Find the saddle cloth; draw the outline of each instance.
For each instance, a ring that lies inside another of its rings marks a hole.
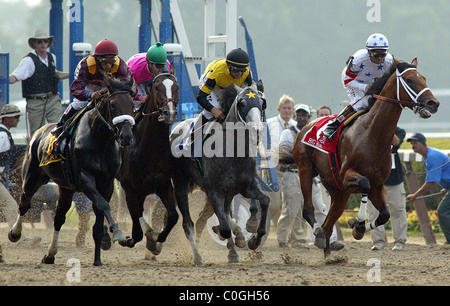
[[[197,128],[198,129],[202,129],[202,141],[197,141],[191,137],[196,134],[195,133],[194,129],[197,125],[198,120],[200,120],[201,116],[199,116],[193,120],[189,128],[189,130],[185,137],[179,145],[180,150],[189,150],[193,153],[193,157],[197,158],[201,157],[201,146],[203,142],[207,139],[210,134],[212,130],[213,125],[217,120],[215,119],[206,123],[205,125]]]
[[[42,167],[55,162],[59,162],[66,158],[59,154],[54,154],[54,149],[55,141],[57,140],[57,136],[53,135],[50,135],[50,137],[46,137],[44,144],[44,148],[46,148],[43,153],[42,156],[39,167]]]
[[[301,141],[305,144],[312,147],[325,153],[336,152],[337,145],[339,138],[343,125],[341,125],[333,139],[333,141],[331,141],[322,134],[323,130],[326,129],[327,125],[332,122],[333,119],[337,117],[337,115],[334,115],[321,118],[315,123],[311,129],[307,131]]]

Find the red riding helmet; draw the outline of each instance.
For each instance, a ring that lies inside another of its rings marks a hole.
[[[96,46],[94,55],[96,56],[103,55],[118,55],[118,48],[116,44],[113,41],[106,39],[99,41],[98,44]]]

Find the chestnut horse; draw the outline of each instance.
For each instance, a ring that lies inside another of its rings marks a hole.
[[[176,119],[179,94],[179,86],[174,73],[174,65],[171,65],[171,73],[160,73],[155,76],[150,93],[142,108],[142,118],[136,125],[134,133],[136,140],[135,144],[123,149],[122,154],[123,161],[117,176],[125,193],[127,205],[133,222],[132,231],[132,238],[128,238],[127,245],[132,248],[138,242],[142,240],[144,233],[147,239],[146,247],[156,256],[161,252],[162,244],[166,239],[168,235],[177,222],[178,216],[175,205],[171,180],[174,164],[171,153],[169,141],[169,129]],[[143,217],[143,208],[145,197],[150,194],[155,194],[159,197],[166,208],[168,213],[167,223],[163,231],[159,234],[152,230]]]
[[[349,221],[355,239],[362,239],[365,232],[386,223],[389,219],[390,215],[386,207],[386,198],[384,183],[389,175],[391,167],[391,143],[404,105],[419,112],[422,117],[428,117],[438,110],[439,103],[427,86],[425,78],[417,70],[417,58],[411,64],[394,60],[394,66],[373,84],[367,94],[375,96],[373,105],[367,113],[361,116],[350,126],[343,129],[337,145],[337,160],[340,167],[338,178],[339,186],[337,184],[330,169],[329,158],[327,154],[305,144],[301,141],[306,133],[317,121],[313,121],[302,129],[297,138],[293,151],[295,161],[298,166],[305,206],[303,216],[311,225],[314,229],[315,239],[315,246],[324,249],[325,257],[330,254],[329,241],[333,226],[343,212],[351,193],[361,193],[361,205],[358,215],[358,220],[354,219]],[[322,226],[315,221],[311,195],[313,178],[319,174],[322,182],[330,194],[332,201],[328,215]],[[379,212],[379,217],[375,221],[365,224],[366,214],[367,196]]]

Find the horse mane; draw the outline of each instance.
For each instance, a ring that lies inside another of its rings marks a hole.
[[[107,78],[108,83],[107,86],[110,92],[111,93],[123,91],[126,91],[130,93],[131,94],[133,94],[133,87],[132,89],[133,82],[128,81],[128,83],[126,80],[122,80],[110,77]]]
[[[224,89],[221,93],[219,97],[219,101],[222,109],[225,115],[226,116],[230,110],[233,103],[238,93],[236,86],[232,83],[231,85]]]
[[[396,70],[398,68],[399,72],[401,72],[408,68],[415,68],[415,66],[409,63],[405,62],[401,62],[397,65],[392,65],[389,70],[384,73],[381,77],[377,78],[366,93],[366,95],[370,96],[368,100],[369,103],[369,107],[372,107],[376,100],[378,100],[371,96],[374,94],[380,94],[386,83],[391,76]]]

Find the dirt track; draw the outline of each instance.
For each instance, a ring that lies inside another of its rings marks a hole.
[[[313,246],[308,249],[279,249],[273,229],[264,246],[257,251],[239,250],[240,264],[227,264],[227,250],[213,241],[205,231],[199,250],[203,258],[203,266],[193,266],[191,248],[181,229],[178,225],[166,243],[161,254],[154,260],[145,260],[145,244],[142,242],[132,249],[120,247],[116,243],[111,250],[102,252],[103,267],[93,267],[93,242],[89,232],[86,248],[76,248],[74,243],[76,230],[68,226],[64,227],[60,235],[59,249],[54,266],[39,263],[46,251],[53,232],[45,228],[42,222],[33,229],[27,223],[24,228],[24,233],[29,237],[42,236],[42,241],[38,246],[30,248],[9,242],[7,238],[7,225],[3,222],[0,226],[0,243],[2,247],[4,263],[0,264],[0,285],[80,285],[84,286],[99,285],[134,285],[223,286],[248,285],[252,286],[353,285],[402,285],[447,286],[450,282],[450,248],[442,245],[442,239],[438,239],[438,245],[425,246],[422,237],[413,237],[408,240],[407,248],[401,252],[390,251],[392,244],[388,245],[383,251],[371,252],[369,240],[365,238],[358,242],[349,237],[345,238],[346,247],[330,257],[330,262],[326,264],[323,258],[323,252]],[[68,282],[67,272],[73,267],[65,265],[73,257],[81,263],[80,282]],[[380,282],[369,282],[368,279],[377,280],[378,274]],[[126,234],[130,233],[129,227],[123,229]]]

